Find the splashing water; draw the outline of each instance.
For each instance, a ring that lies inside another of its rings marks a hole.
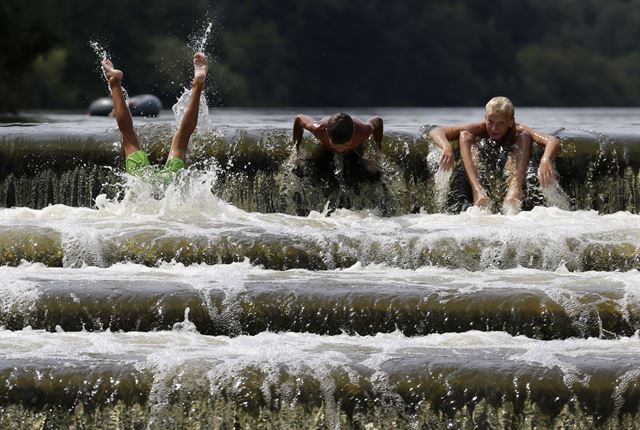
[[[452,175],[452,169],[446,170],[438,169],[434,175],[435,191],[435,198],[438,206],[442,211],[446,206],[446,202],[447,196],[449,189],[450,179]]]
[[[110,57],[108,52],[105,48],[101,47],[99,43],[96,41],[89,41],[89,44],[101,61]]]
[[[209,21],[202,37],[198,39],[194,37],[194,39],[192,43],[192,47],[195,52],[204,52],[210,35],[212,30],[213,23]]]
[[[208,104],[204,92],[201,96],[198,115],[198,126],[195,132],[210,132],[211,130],[209,119]],[[201,37],[195,35],[191,36],[189,46],[195,52],[199,52],[204,53],[213,27],[213,22],[210,21],[206,23],[206,27]],[[177,129],[187,107],[191,94],[191,90],[185,88],[185,89],[172,109],[175,119],[175,128]]]
[[[126,185],[123,189],[123,194],[112,200],[103,194],[98,195],[95,200],[97,209],[104,214],[126,219],[143,216],[192,224],[215,219],[243,219],[245,212],[225,202],[213,194],[211,190],[217,178],[215,169],[211,167],[204,170],[186,169],[177,174],[170,183],[166,184],[151,176],[141,177],[125,175]]]
[[[195,133],[206,133],[211,131],[211,127],[209,119],[209,112],[208,105],[204,91],[200,98],[200,102],[198,112],[198,124]],[[188,106],[191,95],[191,89],[185,88],[182,94],[172,108],[175,120],[174,129],[177,129]]]
[[[427,157],[427,164],[430,171],[434,172],[435,200],[437,207],[441,210],[445,210],[446,206],[447,195],[449,191],[450,181],[452,175],[453,169],[444,170],[439,167],[439,161],[443,152],[439,147],[432,146]]]
[[[99,60],[98,70],[102,75],[107,83],[107,88],[110,95],[112,91],[108,85],[108,79],[103,69],[102,68],[101,63],[103,60],[110,59],[111,57],[110,53],[104,48],[96,41],[89,41],[89,45],[93,49]],[[122,87],[122,90],[125,100],[128,100],[128,94],[124,87]]]
[[[565,210],[571,210],[570,200],[566,193],[562,189],[557,181],[554,181],[554,183],[546,187],[541,187],[542,193],[545,199],[546,205],[549,207],[553,206]]]
[[[99,71],[103,76],[108,83],[108,80],[106,75],[100,64],[104,60],[110,58],[108,51],[104,48],[100,46],[100,44],[96,41],[89,41],[89,44],[94,51],[97,56],[99,60],[99,65],[98,67]],[[110,90],[107,84],[108,89]]]
[[[197,333],[197,330],[195,324],[189,320],[189,316],[190,308],[186,306],[184,313],[184,321],[175,323],[173,326],[173,331],[183,333]]]

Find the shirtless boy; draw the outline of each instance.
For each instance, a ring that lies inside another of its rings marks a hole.
[[[147,154],[141,148],[139,140],[134,128],[131,114],[123,94],[122,84],[123,72],[115,68],[113,64],[108,58],[102,61],[102,68],[108,81],[112,96],[116,121],[121,134],[125,157],[125,169],[128,174],[139,174],[150,164]],[[161,173],[166,174],[176,173],[184,168],[186,153],[190,138],[197,125],[200,99],[208,69],[208,62],[203,53],[196,53],[193,60],[194,68],[194,75],[189,102],[177,131],[173,136],[168,159]]]
[[[293,139],[297,152],[302,141],[303,134],[305,129],[309,131],[320,141],[320,145],[329,151],[335,153],[344,153],[357,150],[371,135],[378,148],[380,151],[383,135],[383,122],[382,118],[375,116],[371,118],[365,123],[357,118],[353,118],[345,113],[337,113],[333,115],[325,118],[318,122],[308,116],[300,114],[295,117],[293,129]]]
[[[508,209],[519,210],[522,202],[524,181],[531,156],[532,141],[545,147],[540,163],[538,173],[541,186],[546,187],[552,184],[555,179],[552,163],[560,149],[560,140],[556,137],[538,132],[526,126],[515,122],[514,107],[511,101],[505,97],[494,97],[486,104],[484,122],[438,127],[431,130],[430,135],[443,152],[440,161],[441,169],[448,170],[453,167],[454,155],[450,140],[458,139],[463,166],[473,194],[473,203],[477,206],[484,206],[489,203],[487,194],[478,177],[478,161],[476,153],[479,139],[489,139],[488,144],[507,152],[511,170],[507,183],[507,191],[504,202]]]

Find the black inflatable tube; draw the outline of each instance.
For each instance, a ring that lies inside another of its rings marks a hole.
[[[162,104],[159,98],[150,94],[143,94],[132,97],[127,101],[132,115],[137,116],[151,117],[158,116],[162,108]],[[113,111],[113,103],[110,97],[103,97],[95,100],[91,103],[88,110],[90,116],[107,116]]]

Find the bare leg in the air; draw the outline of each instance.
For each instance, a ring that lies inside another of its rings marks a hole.
[[[189,141],[189,140],[197,125],[200,101],[201,95],[208,69],[208,62],[203,53],[196,53],[193,60],[194,68],[194,77],[192,85],[191,94],[186,111],[183,116],[179,127],[172,140],[169,158],[180,158],[184,161]]]
[[[123,72],[115,68],[113,64],[109,59],[102,60],[102,68],[107,79],[109,87],[111,91],[116,121],[122,137],[122,141],[124,148],[125,158],[136,151],[140,150],[140,146],[139,141],[134,129],[132,117],[128,106],[125,100],[122,85]]]

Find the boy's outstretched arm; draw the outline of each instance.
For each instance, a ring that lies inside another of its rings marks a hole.
[[[316,122],[314,119],[308,116],[300,114],[295,117],[293,128],[293,141],[295,145],[297,151],[298,151],[304,134],[304,128],[314,133]]]
[[[555,180],[555,176],[553,166],[553,162],[560,150],[560,139],[556,137],[544,133],[538,132],[524,125],[519,125],[518,128],[529,133],[535,143],[545,146],[544,154],[541,158],[538,172],[541,186],[546,187],[552,184]]]

